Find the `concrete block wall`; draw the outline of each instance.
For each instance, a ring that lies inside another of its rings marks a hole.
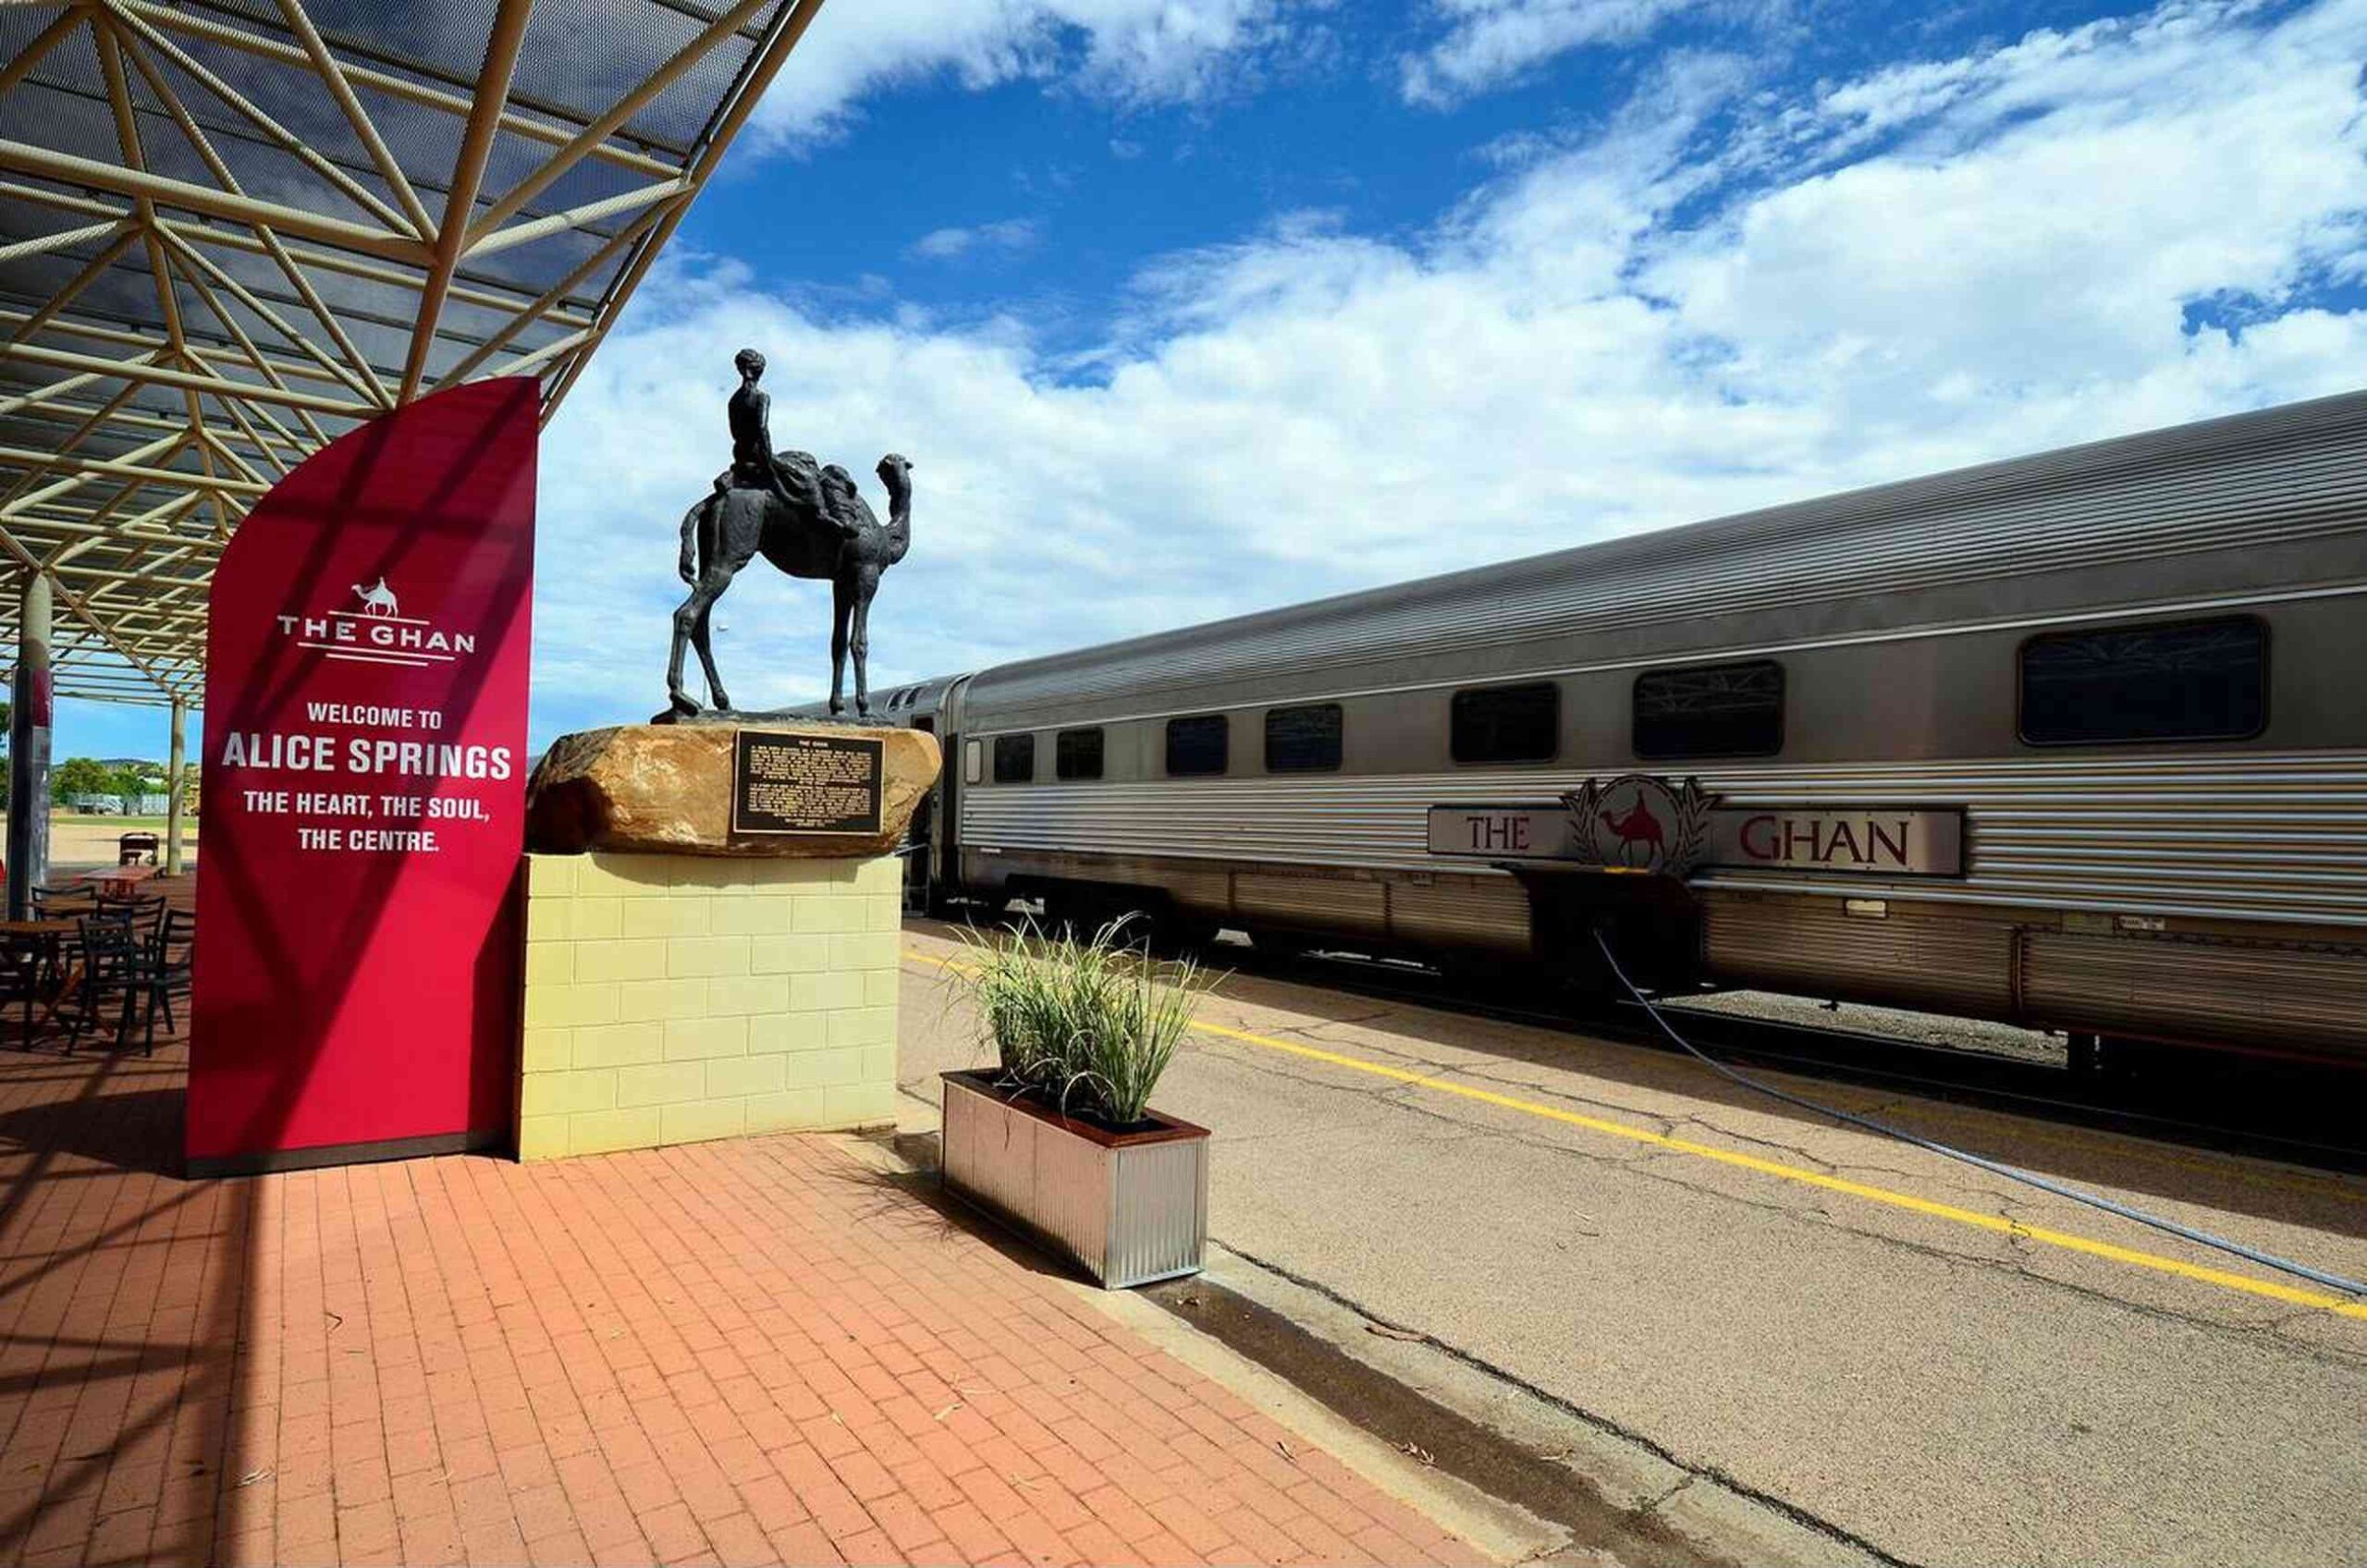
[[[518,1098],[519,1158],[531,1160],[789,1130],[834,1130],[893,1122],[901,867],[893,855],[861,860],[741,859],[594,852],[525,857],[527,902],[524,1009]]]

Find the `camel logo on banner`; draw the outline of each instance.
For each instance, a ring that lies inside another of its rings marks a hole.
[[[1964,815],[1961,808],[1820,805],[1747,807],[1726,805],[1689,777],[1680,783],[1650,775],[1625,775],[1605,781],[1589,778],[1554,802],[1431,806],[1428,815],[1429,853],[1497,862],[1552,862],[1578,870],[1683,876],[1706,867],[1835,872],[1863,875],[1956,876],[1963,873]]]
[[[353,584],[350,591],[360,607],[328,609],[316,614],[277,613],[274,618],[280,635],[333,661],[423,668],[457,662],[477,652],[478,633],[440,627],[431,619],[403,617],[399,598],[382,573],[374,584]]]

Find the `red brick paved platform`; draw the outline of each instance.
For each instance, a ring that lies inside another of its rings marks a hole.
[[[879,1174],[834,1140],[775,1136],[522,1168],[501,1158],[451,1158],[245,1180],[187,1182],[178,1175],[184,1052],[176,1043],[152,1060],[0,1053],[0,1552],[9,1562],[1474,1562],[1474,1551],[1098,1311],[1074,1291],[937,1207],[926,1183]]]

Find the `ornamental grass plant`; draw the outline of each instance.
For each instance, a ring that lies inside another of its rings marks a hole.
[[[1195,1000],[1208,988],[1204,973],[1193,960],[1156,961],[1124,940],[1130,917],[1105,924],[1089,940],[1044,934],[1030,921],[1000,942],[970,938],[970,962],[956,972],[976,1003],[998,1052],[1000,1076],[1006,1088],[1024,1090],[1067,1115],[1080,1115],[1121,1129],[1144,1121],[1150,1096],[1189,1027]]]

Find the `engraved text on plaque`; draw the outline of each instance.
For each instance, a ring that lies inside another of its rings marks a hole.
[[[880,832],[883,741],[875,737],[821,735],[742,729],[736,731],[731,827],[739,834],[809,833],[867,836]]]

